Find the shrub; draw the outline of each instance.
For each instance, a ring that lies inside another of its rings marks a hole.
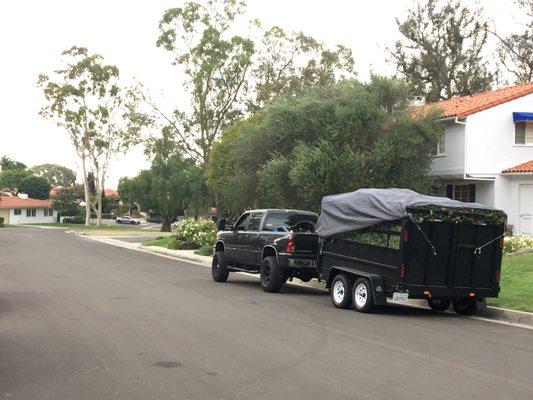
[[[201,247],[193,253],[200,255],[205,256],[212,256],[213,254],[213,247],[210,243],[209,245],[205,245]]]
[[[213,245],[216,235],[215,225],[213,221],[209,220],[200,220],[196,221],[193,219],[184,219],[177,224],[176,233],[176,240],[182,242],[180,249],[184,249],[186,248],[195,249],[208,245]]]
[[[512,237],[505,237],[504,243],[503,250],[505,254],[514,254],[518,252],[523,249],[533,249],[533,238],[522,236],[514,236]]]
[[[85,222],[85,218],[82,216],[76,216],[74,217],[66,217],[63,219],[63,223],[68,224],[68,223],[75,224],[84,224]]]
[[[4,225],[4,217],[0,217],[0,227],[3,227]]]

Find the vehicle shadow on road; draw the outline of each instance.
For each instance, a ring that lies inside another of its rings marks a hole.
[[[329,295],[326,291],[314,288],[287,284],[282,287],[279,293],[273,295],[296,294],[312,296],[327,296]],[[252,280],[246,280],[242,279],[236,280],[229,279],[227,282],[228,285],[234,285],[242,287],[252,287],[262,291],[261,286],[259,281],[254,279]]]

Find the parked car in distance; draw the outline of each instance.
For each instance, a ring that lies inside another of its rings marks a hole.
[[[287,280],[296,277],[304,281],[308,281],[317,276],[318,236],[314,234],[314,225],[318,218],[317,214],[307,211],[279,209],[250,210],[241,215],[229,230],[225,230],[225,221],[219,221],[219,230],[214,247],[214,254],[212,264],[212,277],[217,282],[225,282],[228,278],[230,272],[236,271],[254,273],[259,273],[262,289],[268,292],[278,292]]]
[[[139,220],[129,216],[122,216],[120,217],[116,217],[116,223],[121,224],[132,224],[137,225],[141,223]]]

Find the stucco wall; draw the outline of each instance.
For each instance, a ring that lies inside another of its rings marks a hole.
[[[21,208],[21,215],[14,215],[14,209],[9,209],[9,216],[10,224],[16,225],[17,224],[21,224],[44,223],[52,223],[56,222],[56,216],[57,211],[53,211],[53,216],[44,216],[44,208],[36,208],[36,217],[26,217],[26,209]]]
[[[502,175],[497,177],[495,181],[495,207],[504,210],[508,215],[508,224],[513,225],[514,233],[521,234],[520,227],[520,185],[533,184],[533,174],[531,175],[507,175],[509,176]]]
[[[512,116],[512,112],[533,112],[533,93],[472,115],[467,117],[466,134],[466,156],[465,173],[470,174],[483,174],[496,175],[505,169],[533,159],[533,145],[514,145],[514,124]]]
[[[434,176],[444,176],[463,175],[464,165],[464,161],[465,125],[456,123],[452,121],[447,121],[445,129],[445,155],[434,156],[432,161],[431,172],[430,174]]]

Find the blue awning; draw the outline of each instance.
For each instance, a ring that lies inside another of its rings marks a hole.
[[[518,122],[529,121],[533,121],[533,112],[513,112],[513,121],[514,123]]]

